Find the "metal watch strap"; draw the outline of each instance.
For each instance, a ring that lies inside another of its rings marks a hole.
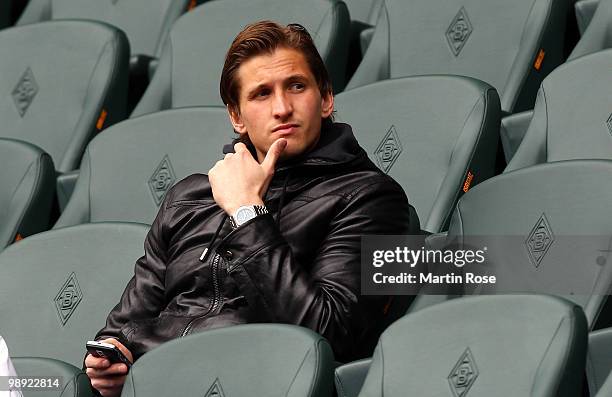
[[[249,207],[253,209],[256,215],[255,217],[269,213],[268,208],[263,205],[250,205],[248,206],[242,206],[236,211],[238,212],[241,208],[245,207]],[[233,215],[228,217],[231,225],[233,229],[237,229],[240,225],[237,224],[236,220]]]

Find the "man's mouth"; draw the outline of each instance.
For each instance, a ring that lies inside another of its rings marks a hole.
[[[292,123],[288,123],[286,124],[282,124],[277,126],[273,128],[272,132],[275,133],[281,134],[281,135],[285,134],[289,134],[293,133],[298,126],[298,124]]]

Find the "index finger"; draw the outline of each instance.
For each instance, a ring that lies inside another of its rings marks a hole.
[[[271,175],[274,171],[275,165],[282,153],[285,149],[287,145],[287,140],[283,138],[280,138],[274,141],[268,150],[264,159],[261,164],[263,168],[267,170]]]
[[[116,363],[105,369],[87,368],[86,373],[91,377],[106,377],[110,376],[123,375],[127,374],[129,370],[128,366],[122,363]]]
[[[111,364],[109,360],[100,357],[96,357],[90,354],[86,355],[85,364],[86,368],[104,369],[108,368]]]
[[[248,150],[245,144],[241,142],[239,142],[234,145],[234,150],[237,154],[240,151],[248,151]]]

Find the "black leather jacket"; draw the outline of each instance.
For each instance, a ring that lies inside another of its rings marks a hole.
[[[165,341],[203,330],[243,323],[264,322],[292,323],[311,328],[329,340],[338,360],[350,360],[370,354],[382,329],[392,320],[384,315],[386,296],[360,296],[360,237],[364,234],[418,234],[419,222],[401,187],[372,163],[355,139],[348,124],[327,123],[316,147],[306,155],[285,164],[279,164],[264,200],[271,214],[259,216],[233,231],[225,213],[216,204],[206,175],[194,174],[181,181],[169,190],[145,241],[145,255],[136,262],[135,275],[128,284],[119,303],[110,313],[105,326],[95,338],[116,337],[128,347],[136,358]]]

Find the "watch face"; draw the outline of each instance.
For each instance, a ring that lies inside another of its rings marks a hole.
[[[251,219],[255,218],[256,216],[255,210],[251,207],[244,207],[237,210],[235,218],[238,225],[242,224],[246,222]]]

